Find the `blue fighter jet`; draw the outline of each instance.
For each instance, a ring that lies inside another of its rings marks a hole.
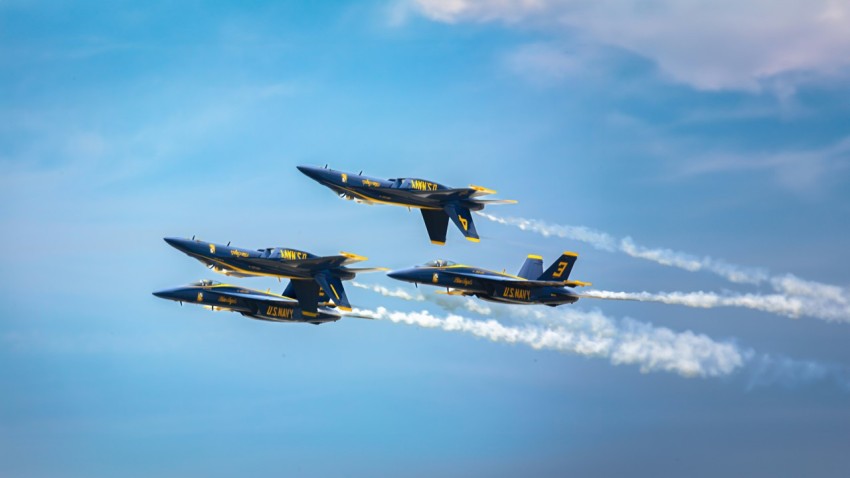
[[[391,278],[416,284],[426,284],[446,288],[446,295],[474,296],[489,301],[516,304],[541,304],[553,307],[576,302],[580,296],[573,291],[574,287],[592,284],[568,279],[578,255],[572,252],[565,252],[547,270],[543,272],[541,256],[529,255],[517,275],[512,275],[454,263],[450,261],[438,260],[408,269],[393,271],[387,274]]]
[[[467,188],[452,188],[430,181],[412,178],[380,179],[323,168],[308,166],[297,166],[301,172],[337,193],[342,198],[368,204],[387,204],[419,209],[424,220],[431,242],[440,245],[445,245],[448,222],[450,218],[469,241],[478,242],[479,238],[470,211],[479,211],[489,204],[513,204],[515,200],[478,199],[482,196],[495,194],[495,191],[479,186],[471,185]]]
[[[321,257],[301,250],[278,247],[252,250],[211,243],[194,239],[163,238],[168,244],[203,263],[213,271],[229,276],[241,277],[256,276],[268,276],[293,279],[291,284],[304,315],[312,316],[317,314],[317,305],[321,298],[330,298],[340,310],[350,311],[351,307],[342,284],[342,280],[352,280],[358,272],[382,271],[386,268],[349,268],[345,265],[366,260],[368,258],[344,252],[339,255]]]
[[[154,292],[153,295],[165,299],[202,305],[212,310],[226,310],[239,313],[244,316],[256,319],[277,322],[308,322],[314,324],[320,324],[340,320],[340,315],[328,307],[323,306],[318,308],[315,314],[305,314],[299,305],[298,301],[286,295],[294,292],[290,287],[282,295],[244,288],[209,280],[202,280],[186,286]]]

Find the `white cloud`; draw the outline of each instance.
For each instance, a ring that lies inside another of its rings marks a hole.
[[[776,183],[787,190],[800,194],[811,194],[821,190],[824,184],[829,178],[840,177],[850,162],[850,137],[845,137],[830,145],[806,150],[793,150],[745,154],[719,153],[698,155],[689,161],[679,162],[679,168],[676,177],[682,177],[721,173],[736,173],[765,171],[772,174]]]
[[[654,61],[663,72],[673,79],[702,90],[721,90],[725,89],[758,91],[769,81],[781,75],[813,72],[823,75],[835,74],[850,66],[850,4],[841,0],[722,0],[706,1],[684,0],[627,1],[621,0],[415,0],[419,12],[431,19],[447,23],[495,21],[550,31],[577,34],[591,42],[622,48]]]
[[[531,82],[541,84],[557,83],[580,69],[580,60],[568,54],[553,44],[545,43],[536,43],[522,46],[508,54],[505,59],[506,67],[514,73],[525,78]]]

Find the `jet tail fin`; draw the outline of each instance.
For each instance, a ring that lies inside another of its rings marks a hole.
[[[432,244],[445,245],[449,217],[444,211],[440,210],[424,209],[420,209],[424,221]]]
[[[550,281],[567,281],[579,254],[572,252],[564,252],[539,278],[539,280]]]
[[[346,311],[351,311],[352,309],[345,292],[341,279],[328,273],[321,273],[315,276],[315,280],[321,287],[332,301],[336,304],[337,308]]]
[[[469,209],[453,203],[449,203],[444,206],[444,211],[452,220],[467,240],[474,242],[479,242],[479,238]]]
[[[543,273],[542,261],[542,257],[538,255],[529,255],[517,274],[518,276],[526,279],[533,280],[540,278]]]

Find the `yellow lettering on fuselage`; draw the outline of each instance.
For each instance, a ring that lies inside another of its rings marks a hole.
[[[247,257],[250,255],[246,252],[233,249],[230,252],[231,255],[237,257]]]
[[[438,188],[436,184],[421,180],[411,180],[411,187],[414,189],[424,191],[436,191]]]
[[[302,252],[298,251],[288,250],[280,250],[281,258],[289,260],[300,260],[307,259],[307,253]]]
[[[222,296],[221,296],[218,299],[219,302],[226,303],[232,305],[236,303],[238,301],[234,298]]]
[[[374,187],[376,188],[380,186],[380,183],[376,182],[377,181],[372,181],[368,179],[363,179],[362,182],[363,185],[369,187]]]
[[[524,289],[512,287],[504,287],[502,296],[506,298],[517,299],[526,301],[530,300],[531,291],[527,289]]]
[[[472,281],[471,279],[467,278],[461,278],[457,277],[453,279],[453,283],[466,286],[471,286],[473,282]]]
[[[273,306],[267,306],[266,315],[272,317],[276,317],[290,319],[293,317],[293,308],[288,308]]]

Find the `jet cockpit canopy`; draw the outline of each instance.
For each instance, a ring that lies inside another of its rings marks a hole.
[[[455,262],[441,259],[436,259],[438,260],[433,260],[428,262],[423,265],[426,267],[444,267],[456,265],[457,264]]]

